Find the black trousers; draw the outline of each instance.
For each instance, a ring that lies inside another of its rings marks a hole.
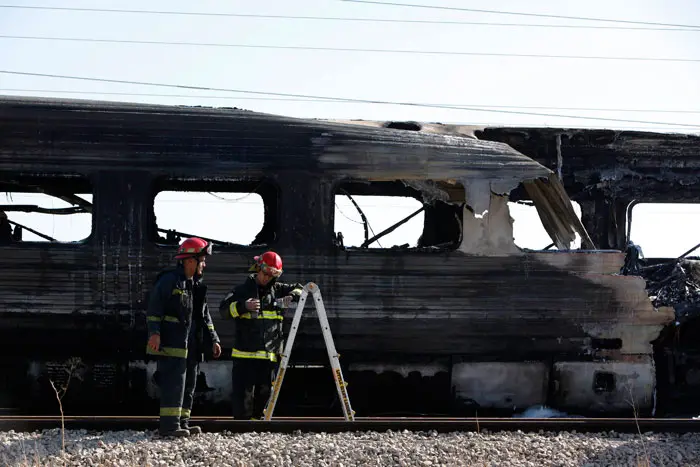
[[[160,389],[160,430],[165,431],[171,431],[186,426],[190,418],[197,375],[199,366],[197,361],[182,358],[170,357],[159,357],[157,364],[158,377],[157,382]]]
[[[234,418],[248,420],[252,418],[263,419],[263,412],[269,398],[276,364],[268,360],[239,358],[234,358],[232,368],[232,405]]]

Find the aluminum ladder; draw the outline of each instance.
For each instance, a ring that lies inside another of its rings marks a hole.
[[[304,309],[308,293],[312,294],[316,311],[322,331],[336,387],[346,421],[355,421],[354,412],[351,407],[350,401],[339,362],[339,356],[335,347],[319,287],[314,282],[309,282],[304,286],[295,311],[289,334],[282,356],[281,362],[273,384],[271,393],[264,411],[264,420],[271,420],[289,362],[296,335]]]

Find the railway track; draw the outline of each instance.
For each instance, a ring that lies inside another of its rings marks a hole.
[[[192,423],[201,426],[203,430],[211,432],[272,432],[291,433],[298,430],[306,432],[379,431],[426,431],[435,430],[439,432],[468,431],[514,431],[519,430],[524,432],[553,431],[599,432],[610,431],[631,433],[660,432],[700,432],[700,421],[688,418],[568,418],[452,418],[404,417],[358,417],[355,421],[349,422],[340,417],[308,418],[276,417],[270,421],[254,421],[217,417],[192,417]],[[65,429],[83,429],[100,431],[117,430],[153,430],[158,428],[158,417],[151,416],[65,416],[64,421]],[[15,416],[0,416],[0,430],[29,431],[57,428],[61,428],[61,416]]]

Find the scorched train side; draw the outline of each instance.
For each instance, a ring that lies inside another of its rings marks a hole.
[[[574,212],[558,173],[504,143],[477,138],[354,124],[293,119],[233,109],[191,108],[105,102],[0,97],[0,188],[6,192],[41,192],[71,203],[75,212],[91,212],[92,232],[83,241],[70,243],[17,241],[0,247],[2,271],[0,343],[6,379],[1,395],[6,406],[55,411],[55,398],[47,379],[60,383],[72,377],[63,407],[75,413],[155,413],[154,363],[146,358],[144,308],[157,271],[171,264],[178,233],[158,231],[152,200],[160,191],[258,193],[265,203],[263,227],[251,245],[216,243],[205,274],[215,325],[225,347],[221,360],[204,363],[197,387],[196,413],[229,414],[231,322],[219,318],[215,305],[244,276],[253,256],[269,248],[280,253],[285,260],[285,281],[316,282],[321,288],[356,414],[401,413],[465,414],[512,413],[540,403],[578,413],[630,413],[633,407],[647,413],[655,408],[656,375],[652,343],[674,318],[673,308],[651,305],[642,277],[619,274],[626,260],[622,249],[600,250]],[[426,222],[417,248],[348,248],[333,227],[334,195],[406,195],[421,201]],[[311,312],[302,325],[276,414],[340,414],[321,335]],[[525,251],[514,244],[508,201],[532,201],[557,250]],[[568,249],[578,234],[585,249]],[[2,206],[12,219],[12,204]],[[76,196],[91,193],[92,201]]]

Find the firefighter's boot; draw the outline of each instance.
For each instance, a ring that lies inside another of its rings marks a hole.
[[[160,429],[158,434],[162,437],[173,438],[187,437],[190,435],[190,431],[186,429],[179,428],[172,430],[168,430]]]
[[[190,426],[189,423],[189,419],[185,419],[181,421],[181,428],[187,430],[188,430],[189,434],[192,435],[197,435],[202,433],[202,430],[200,426]]]

